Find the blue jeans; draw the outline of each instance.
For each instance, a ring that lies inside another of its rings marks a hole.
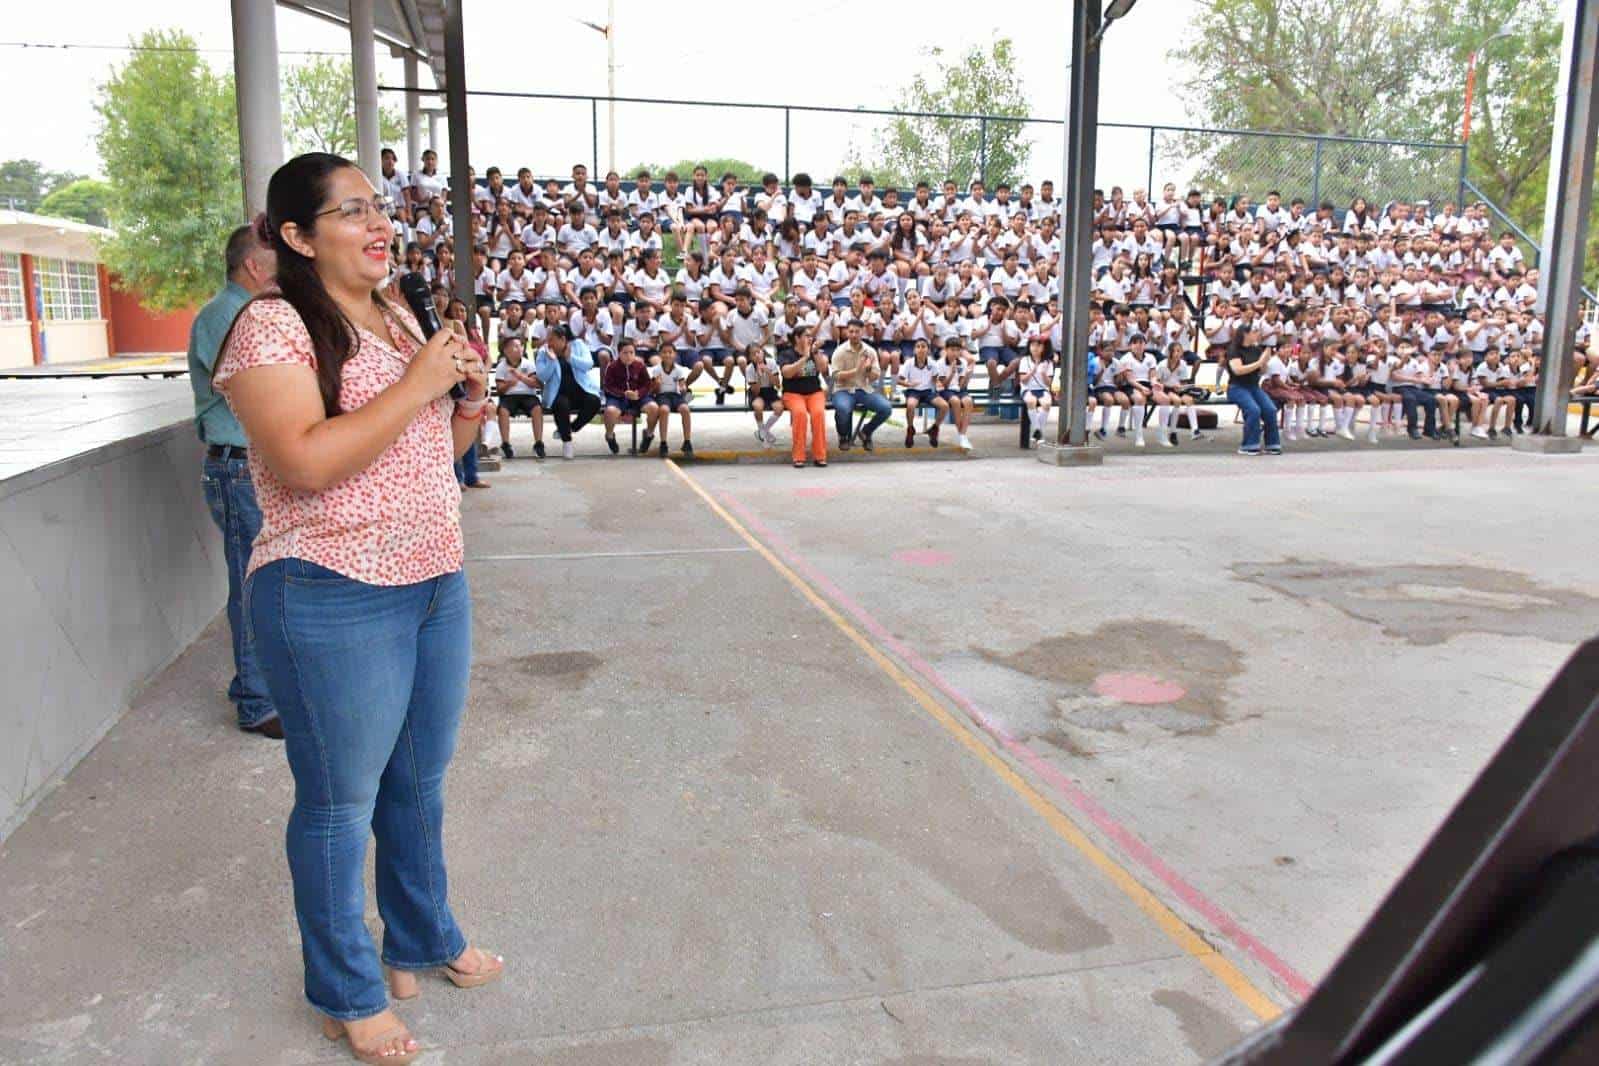
[[[1402,408],[1409,434],[1415,434],[1418,429],[1418,408],[1425,414],[1425,430],[1428,435],[1435,435],[1437,431],[1438,405],[1436,396],[1428,390],[1412,385],[1401,385],[1396,389],[1402,400]]]
[[[262,521],[246,459],[241,457],[215,458],[207,456],[203,465],[202,488],[212,518],[222,535],[228,578],[227,614],[232,642],[235,673],[226,695],[236,708],[240,728],[253,727],[276,716],[242,613],[242,590],[254,540],[259,533]]]
[[[471,603],[465,576],[459,571],[415,584],[395,587],[371,586],[301,559],[274,560],[253,574],[246,592],[246,609],[269,689],[281,716],[296,798],[287,824],[286,847],[302,944],[306,997],[317,1010],[340,1020],[366,1018],[387,1008],[387,993],[378,955],[364,923],[364,865],[368,833],[376,837],[376,899],[384,927],[381,962],[404,971],[441,966],[458,958],[467,946],[449,907],[442,835],[445,772],[454,750],[470,672]]]
[[[477,444],[475,441],[470,448],[455,462],[454,466],[456,479],[463,485],[473,485],[479,481]]]
[[[840,442],[849,441],[852,430],[852,418],[854,409],[858,404],[873,412],[873,416],[862,428],[862,437],[870,437],[889,417],[893,407],[890,401],[878,392],[861,389],[836,391],[833,396],[835,425]]]
[[[1242,447],[1247,450],[1259,450],[1261,446],[1261,435],[1264,427],[1265,442],[1268,449],[1281,447],[1278,422],[1278,410],[1274,402],[1256,385],[1241,385],[1234,383],[1229,386],[1227,396],[1228,402],[1237,406],[1243,415],[1245,424]]]

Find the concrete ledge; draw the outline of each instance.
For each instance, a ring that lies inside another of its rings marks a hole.
[[[1550,455],[1561,454],[1575,454],[1581,452],[1583,445],[1582,438],[1575,436],[1557,436],[1537,434],[1521,434],[1512,438],[1512,450],[1526,453]]]
[[[1080,446],[1054,445],[1045,443],[1037,446],[1034,451],[1035,458],[1042,463],[1059,467],[1102,465],[1104,461],[1104,448],[1091,444]]]
[[[220,539],[210,519],[201,484],[202,446],[188,421],[108,444],[0,483],[0,584],[7,592],[0,614],[0,677],[5,677],[11,698],[0,700],[0,840],[10,834],[38,801],[112,726],[140,688],[189,645],[225,603],[227,580]],[[218,714],[226,713],[225,677],[216,679]]]

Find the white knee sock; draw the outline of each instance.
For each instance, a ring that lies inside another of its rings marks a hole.
[[[1143,424],[1143,416],[1145,409],[1145,405],[1141,404],[1135,404],[1130,407],[1131,417],[1131,423],[1136,432],[1137,438],[1142,440],[1144,435]]]
[[[1108,430],[1110,417],[1112,409],[1110,406],[1105,406],[1100,409],[1101,418],[1100,419],[1100,430],[1104,431]]]
[[[1401,421],[1403,417],[1403,406],[1402,402],[1395,402],[1390,405],[1389,416],[1389,423],[1392,425],[1398,425]]]
[[[1165,431],[1170,429],[1172,424],[1172,408],[1168,405],[1157,405],[1156,417],[1157,423],[1161,430]]]
[[[1330,404],[1323,404],[1319,406],[1319,415],[1317,425],[1319,431],[1325,431],[1327,421],[1329,414],[1334,410]]]
[[[1186,415],[1191,430],[1198,433],[1197,416],[1197,407],[1190,405],[1186,405],[1181,409],[1183,415]]]

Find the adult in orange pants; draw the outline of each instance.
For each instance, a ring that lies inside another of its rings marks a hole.
[[[784,389],[783,404],[789,413],[793,436],[792,458],[795,468],[804,468],[808,436],[810,440],[811,456],[817,467],[825,467],[827,463],[825,400],[821,379],[829,371],[826,356],[813,350],[814,339],[811,327],[801,327],[791,335],[791,347],[778,352],[778,362]]]

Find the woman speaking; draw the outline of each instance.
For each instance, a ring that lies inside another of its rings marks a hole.
[[[376,838],[376,897],[384,928],[381,958],[396,998],[415,996],[417,971],[438,970],[459,987],[479,987],[502,974],[504,960],[468,946],[449,908],[442,838],[444,782],[468,688],[471,614],[452,461],[474,445],[486,391],[483,363],[451,329],[423,342],[414,317],[379,293],[389,273],[393,231],[386,209],[360,168],[336,155],[311,152],[285,163],[270,179],[261,235],[278,254],[278,292],[261,295],[238,315],[217,366],[214,380],[247,431],[250,465],[264,517],[246,582],[245,613],[273,702],[280,710],[296,797],[285,835],[309,1001],[321,1014],[328,1039],[346,1037],[360,1062],[406,1063],[420,1047],[390,1009],[379,955],[364,925],[364,861],[369,831]],[[465,399],[448,396],[455,384],[464,384]]]

